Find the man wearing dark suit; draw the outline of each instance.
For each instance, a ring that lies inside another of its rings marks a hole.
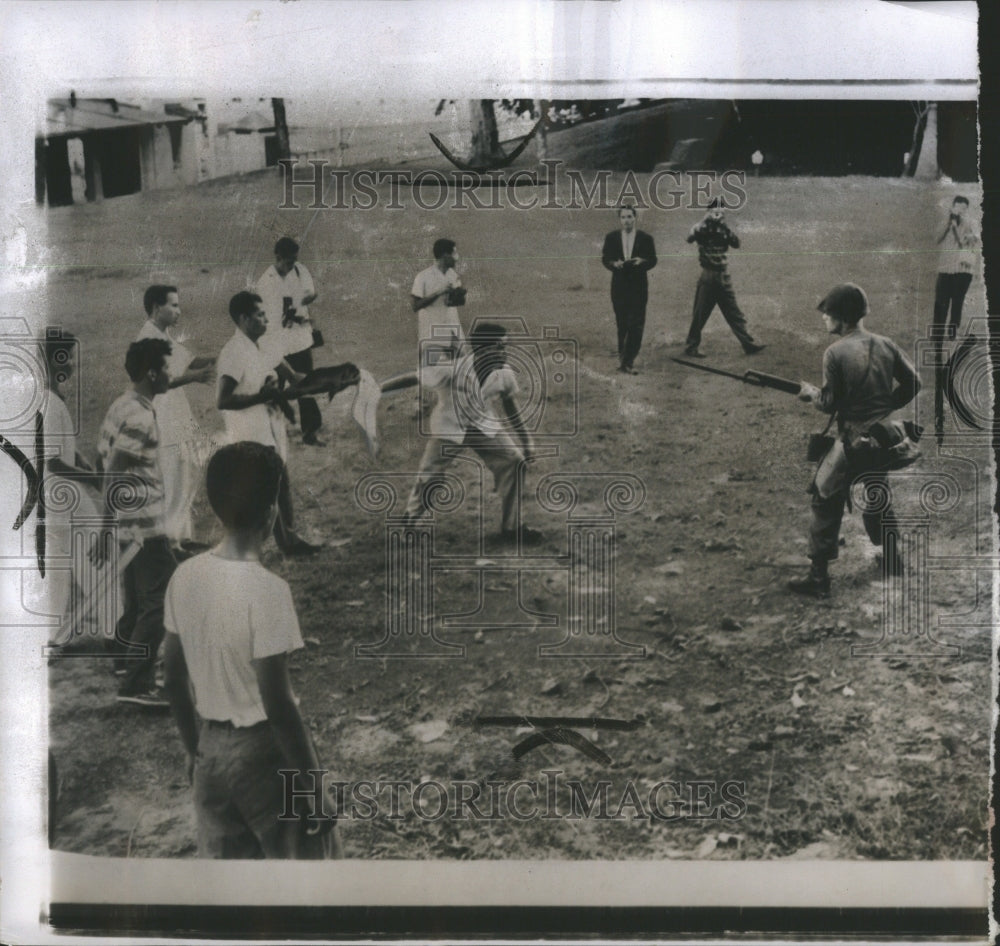
[[[609,233],[604,240],[601,263],[612,273],[611,286],[611,298],[617,326],[618,346],[621,373],[635,374],[634,361],[640,349],[644,330],[648,292],[647,272],[657,264],[654,242],[651,235],[636,228],[636,211],[632,206],[621,207],[618,213],[621,229]]]

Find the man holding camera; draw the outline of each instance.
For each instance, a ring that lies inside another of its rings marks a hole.
[[[261,349],[275,366],[283,359],[297,372],[307,374],[313,370],[312,349],[319,339],[308,309],[317,297],[311,273],[298,260],[299,245],[292,238],[285,236],[277,241],[274,248],[275,263],[265,271],[256,285],[255,292],[262,300],[271,328],[261,342]],[[315,398],[299,398],[300,421],[304,444],[322,446],[316,435],[323,421]]]
[[[705,218],[690,231],[686,242],[698,244],[701,273],[697,286],[691,322],[684,353],[688,357],[704,357],[699,350],[702,331],[716,305],[720,308],[724,317],[748,356],[762,350],[766,346],[756,343],[747,328],[746,318],[737,303],[727,267],[727,250],[740,247],[740,240],[727,225],[720,201],[717,197],[712,203]]]
[[[963,303],[974,274],[976,259],[975,255],[979,240],[978,235],[967,218],[970,203],[966,197],[959,195],[954,198],[947,223],[937,242],[941,250],[936,283],[932,337],[939,340],[945,338],[954,339],[961,322]]]
[[[444,237],[435,241],[433,246],[434,264],[416,275],[411,292],[412,311],[418,314],[418,344],[434,339],[440,341],[442,351],[450,349],[457,339],[460,348],[466,339],[458,316],[457,307],[464,305],[466,291],[461,285],[461,280],[455,268],[459,258],[455,241]],[[424,366],[430,354],[425,344]]]

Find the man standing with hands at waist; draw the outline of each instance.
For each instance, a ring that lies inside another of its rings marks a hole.
[[[637,211],[632,206],[624,206],[617,211],[621,228],[606,235],[602,252],[602,265],[612,273],[611,298],[617,326],[619,373],[635,374],[634,361],[640,350],[643,336],[648,298],[648,273],[657,263],[654,241],[651,235],[636,228]]]

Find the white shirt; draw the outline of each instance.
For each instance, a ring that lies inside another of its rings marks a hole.
[[[216,364],[219,389],[225,376],[237,381],[234,393],[238,395],[251,395],[259,392],[267,379],[277,377],[273,367],[261,352],[257,344],[250,340],[241,330],[237,329],[233,336],[222,349]],[[287,435],[279,409],[274,404],[259,404],[240,410],[221,410],[230,442],[251,441],[275,448],[284,460],[287,454]]]
[[[164,623],[168,631],[179,635],[193,688],[197,713],[204,719],[228,721],[239,727],[251,726],[267,719],[252,661],[303,648],[303,642],[288,583],[256,562],[226,560],[209,551],[180,564],[171,579],[165,596]]]
[[[260,296],[268,318],[269,328],[260,341],[261,350],[274,359],[275,366],[286,355],[309,349],[312,345],[312,327],[307,306],[303,305],[301,300],[315,292],[313,280],[308,270],[298,262],[283,278],[272,265],[262,274],[254,290]],[[282,317],[285,310],[285,299],[289,300],[288,305],[294,308],[296,316],[305,319],[304,323],[293,323],[286,327],[282,326]]]
[[[160,446],[171,446],[190,441],[196,438],[198,430],[185,392],[181,386],[154,397],[153,403],[160,435]],[[137,340],[148,338],[156,338],[168,341],[171,345],[171,353],[166,363],[171,379],[181,376],[188,368],[194,357],[190,351],[167,332],[160,329],[148,318],[137,335]]]
[[[631,258],[634,243],[635,231],[629,232],[622,230],[623,258],[627,260]]]
[[[456,307],[447,307],[445,295],[437,297],[434,302],[418,311],[418,342],[441,337],[443,346],[447,347],[449,334],[457,336],[460,340],[464,340],[464,335]],[[417,274],[411,291],[412,295],[422,299],[448,288],[457,288],[461,286],[461,281],[455,269],[451,268],[445,273],[435,264]],[[435,326],[442,327],[435,331]]]
[[[974,274],[976,269],[976,249],[980,241],[976,231],[968,220],[964,220],[954,227],[949,226],[945,237],[940,246],[938,273],[967,273]]]
[[[439,395],[429,421],[432,436],[458,443],[463,441],[467,432],[474,429],[491,438],[505,427],[493,408],[499,395],[516,395],[519,389],[514,372],[508,365],[492,371],[481,385],[474,369],[474,356],[470,354],[454,362],[444,362],[434,366],[425,366],[420,369],[420,381],[424,387],[437,389]]]

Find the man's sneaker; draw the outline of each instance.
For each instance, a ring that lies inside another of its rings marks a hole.
[[[788,582],[788,587],[792,592],[810,597],[823,598],[828,597],[830,593],[830,579],[828,575],[821,575],[811,572],[802,579],[796,579]]]
[[[766,348],[765,344],[751,343],[744,346],[744,351],[746,355],[753,355],[760,352]]]
[[[124,704],[131,704],[153,709],[169,709],[169,703],[158,689],[153,689],[145,692],[127,693],[119,693],[116,698],[116,702]]]
[[[686,348],[683,353],[685,357],[694,358],[705,358],[706,356],[700,352],[697,348]]]

